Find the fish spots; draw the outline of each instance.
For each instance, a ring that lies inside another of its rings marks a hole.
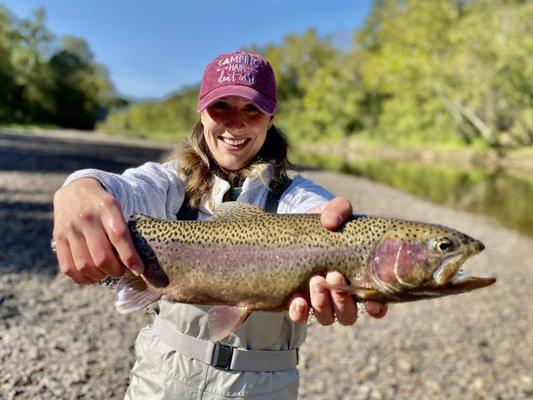
[[[166,296],[180,301],[204,304],[236,304],[249,302],[252,296],[256,309],[269,309],[286,301],[295,290],[305,286],[313,274],[336,270],[344,274],[349,282],[363,281],[378,288],[386,294],[405,286],[416,285],[423,277],[423,270],[418,267],[423,264],[428,241],[437,236],[454,235],[460,243],[473,240],[446,227],[396,219],[361,216],[350,218],[335,232],[323,228],[319,216],[307,214],[297,215],[279,215],[267,213],[243,213],[237,215],[219,216],[206,221],[164,221],[141,216],[135,219],[135,228],[153,248],[159,263],[171,281]],[[371,271],[375,282],[369,281]]]

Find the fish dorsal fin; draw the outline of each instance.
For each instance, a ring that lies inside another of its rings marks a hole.
[[[208,314],[208,325],[210,336],[213,341],[219,341],[228,336],[244,323],[251,313],[251,311],[244,307],[222,306],[214,306],[209,309]]]
[[[261,209],[257,206],[246,203],[228,202],[223,202],[216,208],[211,219],[212,220],[232,220],[250,218],[261,216],[267,213]]]
[[[344,293],[351,295],[354,295],[362,301],[374,300],[375,301],[383,301],[383,297],[381,293],[376,289],[360,287],[356,286],[348,285],[334,285],[326,283],[318,283],[319,286],[332,290]]]
[[[142,277],[134,275],[131,271],[127,270],[119,280],[117,292],[117,298],[115,303],[117,311],[122,314],[126,314],[134,311],[141,310],[147,307],[158,300],[162,294],[157,290],[150,290]]]

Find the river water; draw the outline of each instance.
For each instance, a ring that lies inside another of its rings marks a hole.
[[[515,173],[502,170],[489,171],[479,168],[468,169],[445,165],[430,165],[412,161],[404,161],[370,158],[355,158],[345,159],[328,155],[292,153],[290,159],[295,165],[337,171],[371,179],[430,200],[469,211],[486,215],[507,226],[533,237],[533,175]]]

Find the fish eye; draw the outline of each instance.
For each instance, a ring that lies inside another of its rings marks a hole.
[[[434,249],[437,250],[441,252],[445,252],[453,250],[455,246],[454,245],[453,241],[447,238],[441,238],[434,241]]]

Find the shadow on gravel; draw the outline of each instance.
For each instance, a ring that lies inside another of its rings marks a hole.
[[[25,202],[0,202],[0,224],[2,232],[0,236],[0,270],[4,273],[30,272],[54,276],[57,270],[57,263],[55,255],[50,251],[50,241],[52,234],[52,204]]]
[[[53,213],[52,198],[58,184],[58,176],[48,178],[47,173],[62,174],[66,177],[70,173],[83,168],[96,168],[119,173],[130,167],[137,166],[147,161],[158,161],[167,153],[166,149],[148,149],[135,146],[111,144],[97,144],[52,138],[12,134],[0,132],[0,175],[4,173],[23,172],[20,177],[20,184],[16,190],[5,187],[0,188],[0,273],[10,273],[28,272],[54,276],[57,271],[57,259],[50,249],[53,226]],[[43,187],[42,181],[35,183],[37,179],[51,180],[45,183],[46,190],[44,192],[38,187]]]
[[[95,168],[102,169],[112,172],[121,172],[127,168],[141,164],[147,161],[156,161],[161,159],[169,150],[161,148],[162,149],[145,148],[134,146],[100,143],[96,144],[53,138],[25,136],[0,132],[0,170],[29,172],[33,171],[46,172],[69,173],[79,169],[88,168]]]

